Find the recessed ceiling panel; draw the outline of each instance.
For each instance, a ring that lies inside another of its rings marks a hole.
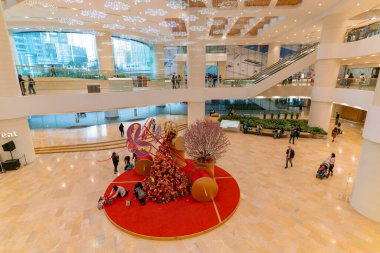
[[[302,3],[302,0],[278,0],[276,6],[286,6],[297,5]]]
[[[247,0],[245,1],[244,2],[244,6],[248,7],[253,6],[269,6],[269,5],[271,1],[272,0]]]

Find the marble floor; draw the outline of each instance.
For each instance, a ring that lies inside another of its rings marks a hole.
[[[271,138],[229,132],[227,134],[231,142],[230,151],[217,163],[236,178],[241,190],[241,200],[235,215],[222,226],[206,234],[189,239],[174,241],[154,241],[138,238],[124,233],[109,222],[104,213],[96,208],[96,202],[114,176],[111,162],[96,162],[108,157],[111,151],[86,152],[45,155],[38,155],[36,161],[18,170],[0,174],[0,252],[147,252],[151,253],[192,252],[206,253],[213,252],[304,253],[320,252],[327,253],[340,252],[344,253],[351,252],[376,253],[380,252],[380,224],[367,219],[352,209],[348,201],[350,195],[361,150],[361,128],[344,123],[344,135],[338,137],[336,141],[312,139],[299,139],[294,146],[296,154],[293,168],[284,169],[284,160],[288,139],[275,140]],[[332,151],[337,154],[334,177],[324,180],[316,180],[315,175],[318,166]],[[56,131],[44,141],[61,143],[78,138],[88,139],[86,129],[77,130],[70,130],[70,138],[67,131]],[[99,140],[112,139],[117,138],[117,126],[106,126],[111,128],[105,136],[99,136]],[[34,140],[41,140],[44,134],[35,132],[33,136]],[[91,140],[96,141],[96,133]]]

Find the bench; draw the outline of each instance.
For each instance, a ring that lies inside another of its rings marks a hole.
[[[262,129],[261,134],[261,135],[265,136],[269,136],[274,137],[274,134],[272,129]],[[248,127],[248,133],[251,134],[256,134],[256,128],[254,127]],[[281,138],[288,138],[288,132],[285,131],[281,136]],[[243,131],[242,125],[240,130]]]

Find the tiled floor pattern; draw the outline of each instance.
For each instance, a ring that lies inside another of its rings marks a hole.
[[[106,151],[40,155],[35,162],[19,170],[0,175],[0,252],[147,252],[151,253],[192,252],[206,253],[211,252],[256,252],[260,253],[327,252],[351,252],[380,253],[380,224],[365,218],[352,209],[347,200],[350,194],[361,149],[360,129],[344,124],[345,134],[334,143],[329,140],[301,139],[296,142],[295,151],[294,167],[284,170],[284,159],[288,141],[237,133],[227,133],[231,143],[230,151],[216,163],[232,174],[238,182],[241,190],[241,200],[235,215],[221,227],[201,236],[179,241],[151,241],[131,236],[119,230],[109,222],[102,211],[97,210],[96,205],[97,200],[114,176],[111,162],[96,162],[108,157],[112,151]],[[79,139],[93,142],[118,138],[117,126],[107,127],[106,134],[97,138],[96,133],[85,129],[56,131],[47,138],[42,133],[34,132],[34,139],[44,143],[74,143]],[[337,158],[334,177],[324,180],[316,180],[315,175],[318,166],[331,152],[336,152]]]

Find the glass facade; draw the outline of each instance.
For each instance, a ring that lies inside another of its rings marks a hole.
[[[67,114],[36,115],[28,117],[29,126],[31,130],[42,129],[68,129],[80,127],[86,127],[95,125],[112,124],[128,121],[134,121],[143,120],[147,118],[162,115],[187,115],[187,103],[175,103],[173,104],[169,104],[136,108],[121,109],[110,111],[86,112],[82,112]]]
[[[119,74],[120,73],[149,73],[153,72],[154,64],[154,55],[150,46],[144,43],[129,39],[120,38],[112,37],[112,42],[114,55],[115,65],[115,72]]]
[[[254,74],[258,72],[267,65],[268,45],[251,45],[249,46],[226,46],[227,60],[226,68],[226,72],[227,78],[249,78]]]
[[[96,39],[94,35],[90,34],[55,32],[23,32],[21,33],[12,33],[16,55],[16,60],[18,65],[29,66],[51,66],[67,68],[83,68],[98,69],[98,61]]]

